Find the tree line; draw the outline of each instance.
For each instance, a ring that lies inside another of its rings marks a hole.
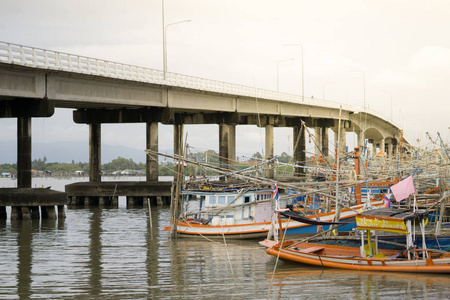
[[[32,160],[32,170],[42,173],[55,175],[65,175],[74,174],[79,171],[89,174],[89,163],[83,162],[75,162],[73,159],[71,163],[48,162],[46,157]],[[103,174],[113,174],[114,172],[126,170],[139,170],[143,173],[146,168],[146,163],[135,162],[130,158],[118,157],[110,162],[103,164],[101,167]],[[187,157],[198,162],[206,163],[219,166],[219,154],[212,150],[209,150],[204,152],[187,153]],[[165,158],[159,161],[159,176],[173,176],[174,164],[173,160]],[[213,175],[212,171],[204,169],[197,165],[187,165],[184,173],[196,176]],[[0,174],[6,173],[17,174],[17,164],[0,164]],[[281,162],[289,162],[291,158],[285,151],[277,158]],[[250,160],[255,159],[262,159],[263,157],[259,152],[255,152]],[[237,162],[237,167],[248,167],[247,162]]]

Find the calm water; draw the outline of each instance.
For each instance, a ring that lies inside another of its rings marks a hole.
[[[279,262],[273,277],[275,258],[266,254],[256,241],[227,241],[227,243],[185,239],[171,240],[163,229],[168,223],[169,215],[168,208],[152,208],[152,229],[146,209],[126,209],[122,198],[118,209],[67,209],[67,219],[52,221],[3,221],[0,225],[0,299],[55,298],[69,298],[84,299],[89,298],[126,299],[130,298],[171,299],[177,298],[208,299],[267,299],[270,288],[270,299],[334,299],[338,298],[355,299],[446,299],[450,298],[450,275],[421,275],[356,272],[306,267],[288,263]],[[33,186],[50,186],[60,190],[69,180],[41,179],[33,182]],[[0,179],[0,186],[13,186],[9,179]]]

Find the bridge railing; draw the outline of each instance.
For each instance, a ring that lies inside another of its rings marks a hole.
[[[0,42],[0,63],[6,63],[51,70],[62,71],[121,79],[169,86],[173,86],[197,90],[213,92],[237,96],[242,96],[254,98],[287,102],[294,103],[303,103],[304,105],[325,107],[338,109],[342,106],[343,110],[355,112],[355,107],[330,101],[327,101],[310,97],[304,97],[305,101],[303,102],[303,97],[287,93],[283,93],[252,87],[174,73],[167,72],[165,81],[163,71],[124,64],[93,58],[15,44],[3,42]],[[374,115],[390,123],[388,118],[374,111],[369,111],[366,107],[366,112]]]

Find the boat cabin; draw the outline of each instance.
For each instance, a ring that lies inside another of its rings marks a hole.
[[[185,198],[185,211],[191,214],[195,211],[195,207],[191,210],[190,202],[193,200],[199,200],[197,212],[194,216],[194,219],[214,226],[231,225],[236,225],[246,223],[252,223],[267,222],[271,220],[272,206],[270,199],[272,198],[272,190],[267,189],[261,190],[228,190],[224,189],[220,191],[182,191]]]

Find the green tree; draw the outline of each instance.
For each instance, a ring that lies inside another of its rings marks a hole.
[[[282,153],[278,158],[279,161],[285,163],[289,163],[291,160],[291,156],[286,153],[287,152],[282,152]]]
[[[260,152],[257,152],[253,154],[252,157],[253,158],[263,159],[262,158],[262,156]]]
[[[139,168],[137,164],[131,159],[127,159],[122,157],[118,157],[118,158],[113,160],[109,163],[103,165],[103,171],[108,172],[112,172],[116,171],[129,169],[134,170],[138,170]]]
[[[47,160],[44,156],[44,160],[41,160],[40,157],[37,161],[36,159],[32,161],[32,169],[39,171],[45,171],[46,169],[46,160]]]

